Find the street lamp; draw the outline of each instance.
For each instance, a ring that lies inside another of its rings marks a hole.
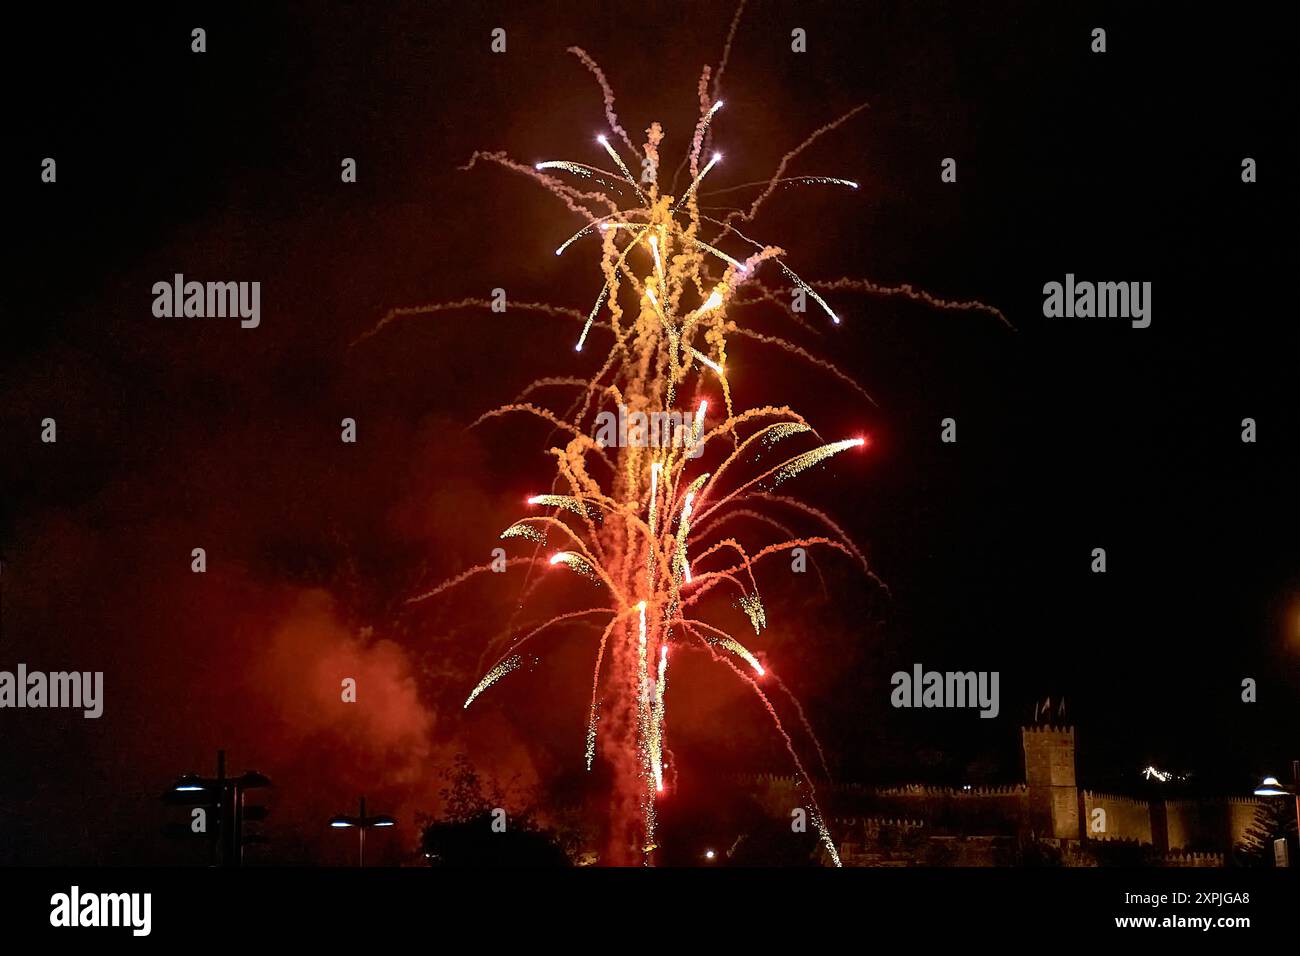
[[[1291,789],[1279,783],[1276,777],[1266,776],[1262,780],[1260,785],[1253,791],[1256,796],[1279,796],[1291,794]]]
[[[1294,796],[1296,805],[1297,830],[1300,834],[1300,760],[1292,762],[1292,784],[1288,786],[1279,782],[1275,776],[1266,776],[1254,790],[1254,795],[1265,797]]]
[[[174,803],[194,803],[215,805],[219,811],[221,842],[221,860],[226,865],[241,865],[244,844],[243,827],[245,818],[244,795],[246,790],[272,786],[270,779],[257,771],[248,771],[237,777],[226,777],[224,750],[218,750],[217,776],[210,778],[191,773],[181,774],[163,798]],[[258,814],[251,819],[261,819],[265,814],[264,808],[252,807]],[[213,853],[218,848],[214,842]]]
[[[327,823],[332,828],[341,829],[354,828],[358,829],[359,839],[359,848],[358,867],[364,866],[365,833],[370,828],[383,828],[395,826],[397,821],[389,815],[381,815],[367,816],[365,798],[361,796],[359,804],[359,812],[356,816],[344,815],[340,814],[333,817]]]

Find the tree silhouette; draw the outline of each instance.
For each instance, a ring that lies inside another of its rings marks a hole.
[[[430,866],[459,867],[559,867],[570,865],[570,859],[555,834],[537,824],[530,809],[508,814],[506,794],[495,781],[487,785],[465,754],[457,754],[452,766],[440,771],[447,784],[440,792],[444,808],[439,817],[422,816],[421,853]]]
[[[1294,798],[1279,798],[1264,798],[1253,822],[1233,849],[1232,862],[1238,866],[1253,867],[1272,866],[1274,840],[1287,838],[1293,866],[1300,862],[1296,859],[1297,835],[1297,824]]]

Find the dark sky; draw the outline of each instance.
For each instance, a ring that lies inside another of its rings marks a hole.
[[[508,627],[517,589],[489,581],[434,606],[403,605],[418,587],[483,561],[525,494],[550,480],[542,430],[523,422],[463,427],[538,376],[589,373],[596,353],[573,355],[573,328],[528,314],[468,312],[410,320],[349,348],[390,307],[506,292],[587,310],[597,290],[591,253],[550,254],[579,224],[544,190],[497,167],[457,171],[475,149],[503,149],[519,160],[601,160],[592,138],[605,127],[598,87],[565,47],[582,45],[607,71],[629,132],[662,121],[673,166],[693,124],[699,68],[718,59],[733,5],[634,3],[207,6],[123,18],[59,12],[12,25],[6,182],[10,245],[0,386],[3,588],[0,668],[104,670],[106,716],[0,710],[0,862],[160,862],[196,859],[194,848],[162,841],[159,791],[179,771],[210,771],[216,747],[273,777],[270,862],[346,861],[352,845],[319,827],[361,793],[405,821],[437,808],[438,772],[458,750],[500,779],[566,789],[581,761],[591,634],[578,630],[546,647],[541,664],[462,714],[488,641]],[[810,131],[864,100],[871,108],[800,156],[790,173],[849,177],[859,191],[779,191],[752,227],[809,280],[856,276],[994,304],[1012,321],[839,292],[831,299],[845,323],[810,336],[762,311],[752,321],[831,358],[869,389],[875,404],[752,342],[732,346],[731,384],[746,405],[791,403],[828,435],[870,433],[871,450],[800,479],[799,494],[844,520],[890,591],[825,558],[826,585],[777,572],[762,581],[771,627],[761,646],[804,702],[838,774],[849,779],[1019,780],[1018,727],[1036,698],[1067,696],[1086,782],[1119,786],[1147,762],[1189,772],[1233,793],[1296,754],[1300,589],[1294,266],[1294,81],[1288,33],[1247,16],[1176,23],[1102,5],[755,2],[746,9],[723,82],[715,187],[761,179]],[[691,774],[789,768],[753,703],[715,674],[683,670],[670,724]],[[890,709],[889,674],[913,665],[1001,671],[1002,716]],[[262,326],[153,318],[151,285],[174,275],[262,282]],[[1153,324],[1042,318],[1042,284],[1065,276],[1153,282]],[[349,710],[336,700],[339,674],[359,676],[363,699]],[[1091,27],[1108,28],[1109,53],[1088,53]],[[358,419],[358,445],[338,442],[341,417]],[[937,441],[942,417],[958,419],[957,445]],[[191,27],[207,28],[208,53],[189,53]],[[1241,678],[1259,680],[1259,703],[1240,703]],[[1258,160],[1259,183],[1240,183],[1241,157]],[[1089,573],[1090,550],[1107,548],[1108,574]],[[39,183],[42,157],[58,160],[58,184]],[[489,53],[489,30],[508,30],[508,53]],[[358,159],[359,182],[338,181],[343,156]],[[375,852],[395,862],[409,826]],[[58,420],[57,445],[39,442],[43,417]],[[791,28],[808,31],[808,53],[789,52]],[[1256,445],[1238,440],[1245,416],[1259,421]],[[939,182],[945,156],[958,159],[958,183]],[[190,574],[190,549],[202,546],[209,572]]]

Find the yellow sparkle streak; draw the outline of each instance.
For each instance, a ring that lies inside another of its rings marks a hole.
[[[773,472],[772,487],[775,487],[785,481],[849,448],[865,446],[865,438],[853,438],[830,443],[796,456]]]
[[[547,539],[544,533],[529,523],[523,522],[518,522],[505,530],[499,537],[503,540],[518,537],[524,538],[544,545]]]
[[[563,564],[575,572],[600,584],[599,577],[589,562],[581,556],[571,552],[562,551],[554,554],[549,560],[550,565]]]
[[[594,227],[598,227],[603,232],[607,220],[620,214],[618,213],[612,213],[607,216],[592,220],[582,227],[556,249],[554,254],[558,257],[572,244],[579,239],[590,232]]]
[[[720,377],[724,374],[723,369],[720,365],[693,347],[689,350],[696,359],[714,371]]]
[[[776,259],[778,266],[805,292],[813,298],[836,324],[840,324],[840,319],[825,300],[810,286],[779,259]]]
[[[589,716],[585,750],[586,766],[587,771],[591,770],[594,760],[596,749],[597,732],[598,710],[597,705],[594,701]]]
[[[688,199],[693,195],[700,183],[714,166],[722,160],[722,153],[715,152],[709,161],[692,182],[674,208],[675,209],[679,208]]]
[[[637,182],[633,177],[630,171],[616,151],[610,145],[604,135],[599,135],[596,140],[606,151],[618,166],[627,180],[634,188],[643,204],[649,207],[649,203]]]
[[[715,289],[697,311],[696,314],[701,315],[711,311],[721,305],[723,301],[723,296],[721,292]]]
[[[752,595],[742,595],[739,601],[741,607],[749,618],[757,636],[767,624],[765,610],[758,593]]]
[[[835,867],[842,867],[841,860],[827,826],[815,807],[811,811],[811,815],[824,846],[832,860]]]
[[[713,637],[709,639],[710,642],[731,651],[748,663],[760,678],[765,675],[765,671],[755,656],[741,643],[730,636],[724,637]]]
[[[659,475],[662,469],[662,462],[653,462],[651,466],[651,483],[650,498],[648,514],[648,524],[651,536],[654,534],[657,511],[657,492]]]
[[[591,517],[592,513],[582,501],[575,497],[566,495],[543,494],[530,497],[527,501],[528,505],[563,508],[581,517]]]
[[[521,655],[516,654],[500,662],[488,671],[463,704],[463,709],[467,709],[470,705],[480,694],[507,674],[516,669],[523,663]]]
[[[646,285],[646,295],[654,306],[661,319],[667,320],[658,298],[652,286]]]
[[[661,283],[665,282],[663,264],[660,252],[658,237],[652,234],[649,239],[653,254],[657,274]]]
[[[549,169],[560,169],[585,178],[596,178],[600,176],[605,176],[614,180],[618,179],[615,175],[599,168],[586,164],[570,161],[545,161],[534,164],[534,169],[538,171]]]
[[[721,259],[734,267],[741,272],[748,273],[748,268],[744,263],[725,253],[708,243],[697,238],[687,235],[686,237],[698,247]],[[811,293],[816,296],[815,292]]]
[[[679,522],[676,546],[676,563],[679,570],[684,574],[687,581],[691,581],[686,545],[694,497],[698,486],[698,482],[686,495],[682,507]]]
[[[655,779],[657,792],[663,792],[664,788],[662,761],[663,745],[663,728],[665,709],[666,674],[667,660],[667,644],[661,644],[657,679],[655,689],[655,699],[653,715],[652,756],[652,768]]]
[[[723,100],[717,100],[712,106],[699,126],[701,135],[708,128],[715,113],[724,106]]]
[[[761,440],[765,446],[769,447],[781,440],[796,434],[811,431],[810,425],[800,422],[780,422],[768,427],[764,433]]]
[[[581,352],[587,336],[594,322],[596,316],[599,312],[609,291],[609,286],[607,283],[602,289],[594,306],[587,319],[579,339],[575,347],[575,351]]]
[[[645,743],[645,750],[642,754],[643,759],[649,757],[653,771],[655,744],[653,737],[653,725],[650,701],[650,678],[647,667],[647,638],[646,601],[641,601],[637,606],[639,618],[638,661],[638,721],[642,739]]]

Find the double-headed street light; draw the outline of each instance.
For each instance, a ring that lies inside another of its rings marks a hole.
[[[386,815],[367,816],[365,798],[361,796],[359,804],[359,812],[356,816],[344,815],[336,815],[329,820],[329,826],[336,829],[357,828],[359,836],[359,847],[358,866],[364,866],[364,856],[365,836],[367,829],[390,827],[395,826],[397,821],[393,817]]]
[[[217,775],[210,778],[191,773],[180,775],[164,797],[170,802],[214,805],[218,808],[221,843],[220,852],[223,865],[237,866],[242,862],[244,841],[243,826],[246,816],[244,801],[244,791],[272,786],[268,777],[256,771],[248,771],[237,777],[226,777],[224,750],[218,750]],[[247,819],[262,819],[265,815],[265,807],[250,807],[247,813]]]

